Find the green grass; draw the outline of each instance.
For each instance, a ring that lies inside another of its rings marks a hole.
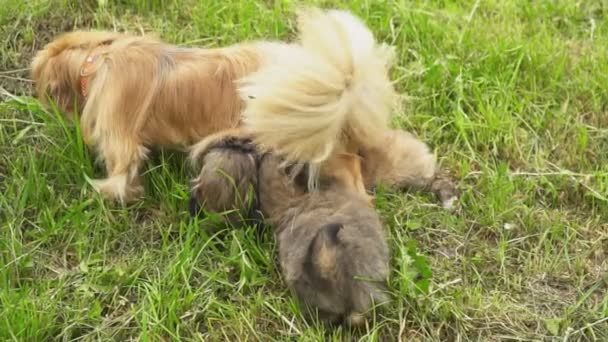
[[[392,252],[390,288],[394,302],[369,327],[358,332],[328,331],[319,325],[306,323],[280,276],[271,232],[244,227],[213,233],[202,230],[187,214],[187,185],[191,172],[180,154],[164,153],[152,159],[145,177],[149,197],[126,209],[106,203],[93,193],[86,180],[101,175],[73,125],[64,121],[60,113],[42,110],[31,95],[26,69],[33,53],[58,32],[78,27],[155,32],[168,41],[186,45],[217,46],[252,39],[289,39],[293,32],[293,1],[41,1],[3,0],[0,6],[0,163],[0,340],[30,341],[61,340],[317,340],[323,339],[406,340],[608,340],[608,3],[604,1],[455,1],[314,1],[323,6],[349,8],[366,20],[380,40],[397,45],[400,60],[394,74],[399,90],[408,95],[406,110],[395,119],[395,124],[415,133],[435,148],[443,166],[452,171],[463,192],[456,212],[440,210],[432,196],[381,190],[377,201],[390,237]]]

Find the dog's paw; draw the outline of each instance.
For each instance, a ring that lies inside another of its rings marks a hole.
[[[447,210],[449,210],[453,209],[454,205],[454,203],[458,200],[458,196],[454,195],[454,196],[442,201],[442,207]]]
[[[447,175],[443,175],[436,176],[431,185],[432,192],[436,194],[441,203],[443,208],[449,210],[453,209],[454,205],[458,198],[458,192],[457,188],[455,184]]]
[[[92,180],[91,184],[95,190],[99,193],[106,199],[120,202],[121,204],[125,204],[129,202],[142,197],[144,192],[143,186],[139,185],[129,185],[127,182],[127,175],[119,175],[108,178],[99,180]]]

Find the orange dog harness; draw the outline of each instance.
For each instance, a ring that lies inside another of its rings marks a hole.
[[[104,42],[99,45],[95,47],[90,51],[85,60],[81,68],[80,73],[80,88],[82,96],[86,98],[88,95],[89,87],[89,76],[96,71],[100,64],[95,62],[101,57],[107,53],[107,51],[102,52],[98,50],[105,50],[107,46],[111,44],[111,42]]]

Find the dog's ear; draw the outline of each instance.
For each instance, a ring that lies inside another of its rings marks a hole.
[[[30,66],[31,76],[34,81],[40,79],[42,72],[42,71],[46,65],[48,59],[47,55],[44,50],[38,52],[32,61]]]
[[[52,101],[68,116],[72,115],[76,106],[75,102],[78,97],[74,93],[71,76],[71,66],[63,54],[52,54],[46,49],[38,52],[31,64],[31,76],[35,83],[36,94],[38,98],[43,104],[47,104]]]
[[[320,229],[312,241],[308,251],[309,267],[309,271],[321,279],[334,280],[330,278],[335,277],[338,259],[338,246],[340,242],[338,234],[342,228],[342,224],[335,223],[324,226]]]
[[[30,66],[31,74],[31,78],[34,80],[35,84],[36,93],[40,100],[46,101],[45,94],[48,88],[51,77],[51,70],[48,70],[48,66],[50,57],[46,49],[38,52],[32,61]]]

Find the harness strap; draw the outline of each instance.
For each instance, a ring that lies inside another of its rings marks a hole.
[[[91,75],[98,69],[101,64],[99,63],[95,63],[98,59],[107,53],[107,51],[99,51],[102,50],[106,50],[111,43],[111,41],[106,41],[95,47],[91,49],[82,65],[80,72],[80,88],[82,96],[86,98],[88,96],[90,75]]]

